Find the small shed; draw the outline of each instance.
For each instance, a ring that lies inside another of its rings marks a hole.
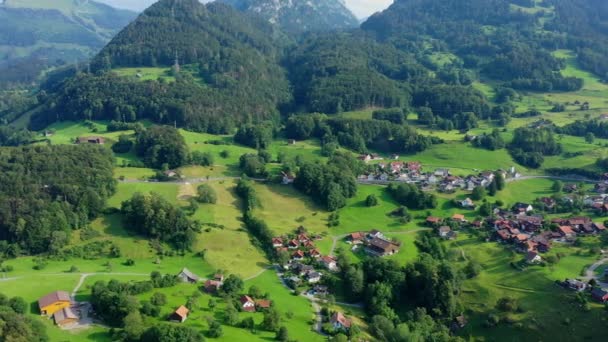
[[[171,315],[169,320],[173,322],[177,322],[182,323],[187,319],[189,311],[189,309],[182,305],[174,311]]]

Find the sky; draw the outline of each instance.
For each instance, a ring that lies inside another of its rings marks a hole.
[[[346,4],[358,18],[365,18],[378,11],[380,11],[388,7],[394,0],[344,0]],[[116,7],[130,9],[140,11],[144,9],[156,0],[96,0],[98,1],[106,3]],[[203,0],[203,2],[207,2],[210,0]]]

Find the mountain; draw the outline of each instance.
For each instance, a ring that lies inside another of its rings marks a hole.
[[[36,0],[5,0],[0,6],[0,87],[36,81],[43,70],[68,63],[84,60],[97,52],[121,29],[135,17],[135,13],[128,11],[115,9],[109,6],[91,1],[73,0],[56,0],[52,1]]]
[[[277,25],[286,32],[293,33],[298,33],[310,31],[331,31],[341,29],[359,27],[359,21],[355,16],[345,5],[341,0],[220,0],[233,6],[239,10],[259,15],[270,22]]]
[[[483,76],[501,82],[506,86],[520,90],[559,91],[571,91],[582,88],[582,80],[562,76],[560,70],[565,67],[564,62],[555,56],[553,52],[558,49],[566,49],[583,52],[577,56],[584,62],[585,54],[583,50],[589,49],[596,52],[605,51],[607,39],[605,18],[608,14],[606,3],[595,0],[548,0],[544,1],[526,0],[398,0],[386,10],[371,17],[362,25],[362,29],[376,37],[380,41],[389,43],[403,50],[416,51],[420,58],[428,58],[429,64],[433,64],[431,59],[441,53],[447,53],[457,58],[463,67],[478,72]],[[587,61],[588,69],[593,69]]]
[[[32,119],[32,127],[42,127],[55,120],[100,119],[126,121],[149,119],[162,123],[175,124],[195,130],[229,134],[239,123],[278,119],[278,108],[290,101],[291,96],[285,72],[279,65],[282,47],[287,42],[282,34],[264,20],[246,15],[225,4],[215,3],[204,5],[195,0],[161,0],[150,7],[115,37],[91,62],[92,73],[82,73],[46,90],[51,94],[44,109]],[[138,73],[149,72],[163,76],[148,80],[137,77],[125,77],[123,73],[135,69]]]

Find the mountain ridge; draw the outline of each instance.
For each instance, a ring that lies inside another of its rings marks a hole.
[[[289,33],[299,33],[313,31],[328,31],[353,28],[359,26],[359,21],[341,0],[288,0],[284,1],[280,0],[220,0],[242,11],[255,14],[260,16],[272,23],[277,25]]]

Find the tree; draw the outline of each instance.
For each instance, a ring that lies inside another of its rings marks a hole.
[[[217,202],[217,195],[215,191],[210,185],[206,184],[203,184],[198,186],[197,191],[197,201],[201,203],[216,204]]]
[[[252,285],[249,289],[248,294],[250,297],[255,298],[260,298],[263,296],[262,292],[258,286],[254,285]]]
[[[225,279],[224,283],[221,288],[223,293],[224,293],[230,296],[236,295],[240,293],[243,289],[244,287],[244,283],[242,279],[236,275],[232,274]]]
[[[121,206],[121,212],[128,227],[138,233],[172,244],[175,248],[185,250],[191,247],[196,237],[196,232],[200,231],[200,223],[195,221],[191,222],[181,208],[169,202],[160,195],[152,192],[148,196],[140,193],[135,193],[130,200],[123,202]]]
[[[593,144],[595,141],[595,135],[591,132],[590,132],[585,135],[585,141],[589,144]]]
[[[144,332],[145,330],[145,326],[142,318],[138,310],[130,313],[125,317],[123,321],[124,331],[127,337],[127,340],[138,341]]]
[[[486,191],[484,187],[482,186],[476,186],[472,192],[471,197],[472,199],[478,201],[483,199],[486,195]]]
[[[506,184],[505,180],[502,173],[500,172],[496,172],[495,175],[494,181],[496,185],[496,189],[499,191],[503,190],[505,188]]]
[[[238,322],[239,318],[239,314],[235,307],[233,305],[229,304],[228,304],[224,312],[225,316],[225,322],[227,325],[234,326],[239,323]]]
[[[119,141],[112,145],[112,148],[113,152],[118,153],[128,153],[131,149],[133,147],[133,143],[127,135],[123,134],[122,133],[119,137]]]
[[[149,328],[141,337],[141,341],[162,342],[174,342],[178,341],[183,342],[201,342],[204,340],[200,333],[191,327],[181,325],[177,325],[165,323],[156,324]]]
[[[169,126],[153,126],[138,133],[136,139],[136,154],[144,158],[144,162],[147,166],[159,169],[165,164],[171,169],[185,165],[189,158],[188,149],[184,138],[177,129]]]
[[[211,318],[208,318],[209,324],[209,330],[207,334],[207,336],[211,337],[212,338],[218,338],[222,336],[223,334],[223,329],[220,323],[215,320]]]
[[[491,196],[495,196],[498,190],[497,188],[496,181],[494,180],[489,184],[488,189],[488,195]]]
[[[263,316],[262,326],[265,330],[272,331],[278,331],[280,327],[281,320],[281,316],[277,309],[274,307],[270,308],[264,312],[264,318]]]
[[[207,152],[193,151],[190,156],[190,160],[191,164],[195,165],[208,167],[209,166],[213,166],[214,162],[214,159],[212,154]]]
[[[288,330],[285,326],[281,326],[278,331],[275,338],[278,341],[285,342],[289,341],[289,335]]]
[[[8,304],[15,313],[21,314],[25,314],[27,310],[27,302],[21,297],[14,297],[9,300]]]
[[[563,191],[563,182],[559,180],[557,180],[553,182],[552,189],[553,192],[559,193]]]
[[[377,197],[373,194],[367,196],[366,201],[366,206],[369,207],[377,206],[378,205],[378,201]]]

